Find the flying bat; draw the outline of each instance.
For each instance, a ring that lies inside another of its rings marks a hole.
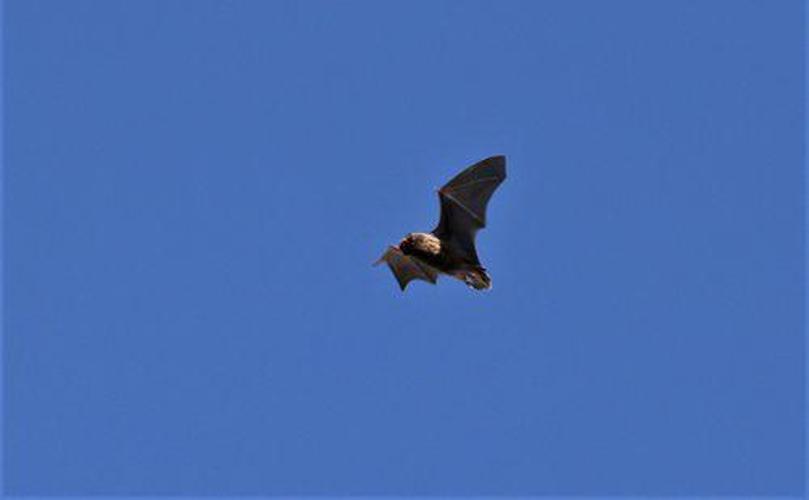
[[[479,290],[491,289],[492,279],[481,264],[476,251],[475,240],[476,232],[486,226],[486,207],[493,193],[506,177],[505,156],[493,156],[471,166],[456,176],[438,191],[441,210],[439,222],[436,228],[429,233],[409,233],[395,246],[391,245],[374,265],[386,262],[403,292],[412,280],[423,280],[435,285],[439,274],[445,274],[465,282],[469,287]]]

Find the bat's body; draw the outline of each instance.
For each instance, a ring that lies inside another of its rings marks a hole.
[[[399,243],[398,249],[407,256],[418,261],[418,263],[431,267],[441,273],[460,279],[476,289],[487,289],[491,287],[491,279],[480,264],[464,258],[464,252],[454,247],[451,241],[442,241],[432,233],[410,233]]]
[[[464,170],[438,191],[441,204],[441,216],[438,226],[430,233],[410,233],[396,245],[389,248],[378,262],[386,262],[394,274],[402,290],[415,278],[435,284],[439,274],[445,274],[463,281],[469,286],[479,290],[491,288],[491,279],[479,261],[475,246],[476,231],[485,227],[486,207],[493,192],[505,178],[505,157],[495,156],[482,161]]]

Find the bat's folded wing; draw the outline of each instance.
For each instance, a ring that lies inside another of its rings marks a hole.
[[[406,286],[413,280],[417,279],[426,281],[432,284],[436,283],[438,275],[437,271],[431,267],[417,260],[406,255],[398,248],[391,246],[375,264],[385,262],[391,270],[400,286],[401,290],[405,290]]]

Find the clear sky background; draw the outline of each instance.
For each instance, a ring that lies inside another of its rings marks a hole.
[[[722,494],[799,494],[803,486],[803,16],[802,1],[575,0],[571,1],[293,1],[19,0],[5,2],[5,163],[4,474],[6,492],[17,494]],[[455,280],[414,284],[402,295],[388,269],[370,267],[386,246],[410,231],[432,229],[439,214],[435,189],[464,167],[494,153],[508,155],[509,177],[490,202],[489,227],[478,236],[479,254],[495,280],[492,292],[476,293]]]

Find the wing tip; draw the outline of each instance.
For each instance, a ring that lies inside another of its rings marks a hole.
[[[496,169],[498,176],[501,180],[506,178],[506,155],[501,154],[499,155],[495,155],[485,159],[481,163],[485,164],[489,164]]]
[[[387,263],[391,250],[395,250],[395,246],[389,245],[388,247],[378,259],[372,263],[372,267],[375,267],[383,263]]]

